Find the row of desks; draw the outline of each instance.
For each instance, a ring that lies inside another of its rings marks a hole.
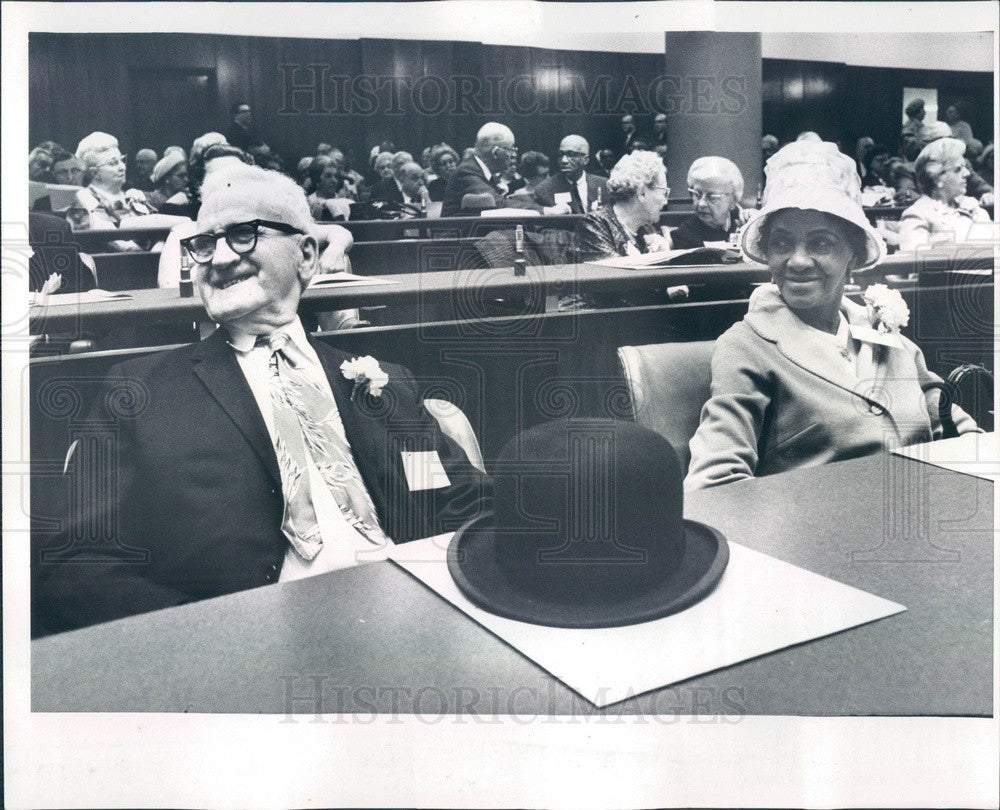
[[[306,313],[369,306],[410,304],[423,305],[450,305],[458,318],[473,318],[484,315],[483,302],[500,297],[538,302],[553,294],[622,292],[656,289],[676,285],[704,285],[730,289],[767,281],[771,276],[766,268],[754,263],[638,269],[625,270],[580,264],[529,267],[524,277],[514,276],[512,269],[503,268],[402,273],[392,276],[389,283],[352,283],[305,291],[300,310]],[[35,334],[71,331],[78,329],[106,329],[129,322],[152,323],[184,323],[206,319],[200,298],[181,298],[175,289],[131,290],[128,298],[94,302],[74,302],[55,306],[31,306],[29,312],[30,332]],[[887,276],[904,277],[912,273],[957,278],[956,274],[989,274],[994,264],[994,253],[986,248],[953,248],[890,258],[857,282],[865,284],[884,280]],[[966,281],[990,281],[980,275],[966,275]]]
[[[529,230],[552,229],[574,230],[584,215],[554,215],[550,216],[517,216],[497,218],[473,216],[430,219],[418,219],[351,221],[337,223],[351,231],[356,241],[379,241],[411,237],[424,238],[454,238],[482,236],[494,230],[513,229],[516,224],[522,224]],[[100,251],[104,249],[110,239],[128,239],[157,241],[164,239],[169,229],[159,227],[130,229],[98,229],[77,231],[74,235],[84,252]],[[871,221],[898,219],[904,209],[899,207],[866,208],[866,213]],[[674,227],[691,215],[691,210],[669,210],[661,213],[659,225]]]

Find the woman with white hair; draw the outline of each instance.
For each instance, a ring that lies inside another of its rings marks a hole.
[[[702,409],[700,425],[690,443],[691,461],[685,487],[689,490],[862,456],[942,436],[943,429],[939,413],[941,379],[928,370],[922,351],[899,332],[908,322],[908,308],[898,292],[876,284],[864,291],[865,307],[843,296],[850,275],[874,267],[885,257],[885,244],[867,220],[860,202],[860,182],[852,159],[838,151],[833,143],[804,141],[787,145],[768,161],[766,190],[760,214],[748,223],[741,236],[743,252],[750,259],[767,265],[773,279],[751,295],[747,315],[718,339],[712,359],[711,397]],[[974,421],[955,405],[950,414],[958,433],[979,431]]]
[[[117,228],[126,217],[152,213],[143,192],[137,189],[124,190],[126,178],[126,158],[119,150],[118,140],[114,136],[96,131],[79,142],[75,155],[83,164],[90,179],[88,185],[76,194],[76,203],[89,213],[89,228]],[[118,249],[130,249],[125,246]]]
[[[638,150],[621,158],[613,168],[604,192],[604,206],[587,214],[579,224],[576,231],[577,253],[580,261],[619,256],[633,255],[666,249],[670,246],[655,227],[662,209],[667,202],[669,194],[665,168],[659,156],[652,152]]]
[[[690,166],[687,178],[688,191],[692,199],[694,213],[682,221],[671,233],[671,241],[673,249],[685,249],[701,247],[708,242],[728,242],[750,215],[738,206],[744,190],[744,182],[741,172],[734,162],[719,156],[706,156],[697,159]]]
[[[964,155],[967,146],[961,140],[945,137],[931,142],[921,150],[915,162],[914,171],[922,196],[902,213],[899,228],[900,251],[913,250],[920,246],[951,242],[961,242],[973,237],[975,223],[990,223],[989,216],[976,199],[966,195],[969,172]]]

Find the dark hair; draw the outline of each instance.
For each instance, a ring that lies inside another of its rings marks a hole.
[[[824,214],[828,219],[840,226],[854,258],[857,266],[861,266],[867,263],[868,247],[868,238],[866,233],[858,226],[838,216],[825,212],[819,212]],[[769,242],[775,215],[785,210],[797,210],[795,209],[779,209],[772,212],[765,217],[759,228],[761,246],[763,254],[767,256],[769,252]]]
[[[881,155],[891,156],[892,152],[890,148],[883,144],[872,144],[865,152],[862,158],[862,163],[867,173],[872,173],[872,164],[875,158]]]
[[[924,112],[925,104],[923,98],[917,98],[905,106],[905,113],[912,118],[917,116],[918,113]]]
[[[430,162],[432,169],[436,172],[439,166],[439,162],[444,156],[448,155],[452,156],[457,165],[460,161],[460,157],[456,151],[447,144],[443,143],[433,147],[430,156]]]
[[[200,188],[205,178],[205,168],[208,162],[217,158],[230,156],[239,158],[243,162],[249,165],[254,165],[252,158],[244,151],[228,143],[211,144],[202,154],[193,156],[188,162],[189,196],[192,201],[196,203],[200,200]]]
[[[308,172],[312,187],[313,193],[318,190],[320,181],[325,170],[334,165],[333,161],[325,158],[325,156],[320,156],[315,158],[309,168]],[[345,176],[339,172],[337,174],[337,185],[336,190],[340,191],[343,187]]]
[[[519,173],[526,179],[532,179],[536,177],[540,168],[549,168],[549,159],[545,154],[535,151],[527,151],[521,157],[518,169]]]

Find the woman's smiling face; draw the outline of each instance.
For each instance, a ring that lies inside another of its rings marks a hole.
[[[856,265],[854,250],[848,235],[850,225],[829,214],[813,210],[787,209],[774,213],[766,245],[768,266],[786,304],[808,323],[813,319],[809,315],[833,316],[838,311],[850,270]]]

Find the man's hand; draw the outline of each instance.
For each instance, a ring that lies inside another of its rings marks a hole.
[[[353,245],[353,236],[351,232],[339,225],[315,223],[310,230],[311,235],[316,238],[320,251],[318,272],[325,273],[350,270],[350,263],[347,254]]]
[[[981,196],[979,201],[982,206],[986,207],[994,205],[995,200],[995,196],[994,192],[990,191],[985,193]]]

